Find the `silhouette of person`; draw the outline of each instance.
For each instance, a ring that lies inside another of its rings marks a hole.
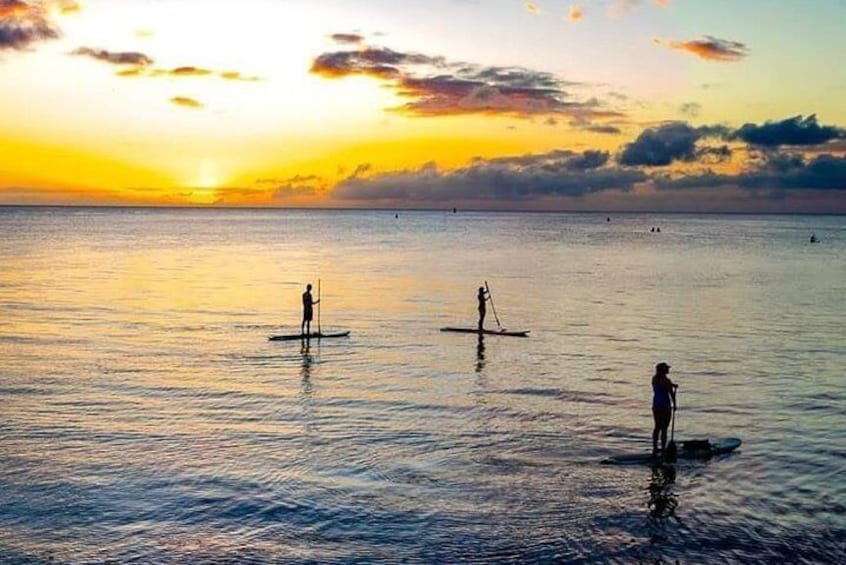
[[[658,455],[658,440],[660,434],[661,446],[661,453],[664,453],[667,442],[667,430],[670,424],[672,412],[676,407],[676,390],[678,386],[671,381],[668,376],[670,367],[666,362],[661,362],[656,365],[655,374],[652,379],[653,397],[653,403],[652,407],[654,422],[654,427],[652,435],[653,455]]]
[[[478,330],[482,332],[483,328],[484,321],[486,314],[486,303],[489,298],[489,294],[484,287],[479,286],[477,297],[478,303],[478,314],[479,312]]]
[[[810,243],[814,243],[818,242],[818,240],[815,234],[816,233],[813,233],[810,238]]]
[[[313,320],[313,305],[319,303],[319,300],[314,300],[311,293],[312,285],[308,283],[306,289],[302,296],[303,310],[303,319],[301,323],[301,334],[309,337],[311,333],[310,328],[311,321]]]

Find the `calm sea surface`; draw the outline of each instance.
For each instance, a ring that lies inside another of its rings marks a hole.
[[[0,208],[0,563],[577,562],[845,562],[846,546],[846,217],[645,215],[549,214],[300,211]],[[650,449],[652,371],[657,361],[668,361],[680,386],[676,438],[741,437],[744,445],[732,455],[660,468],[599,465],[609,454]],[[298,332],[303,286],[320,281],[322,330],[350,329],[351,337],[310,343],[267,341],[269,334]],[[439,327],[476,323],[476,288],[487,279],[503,327],[532,330],[528,339],[441,333]],[[813,231],[822,243],[807,243]]]

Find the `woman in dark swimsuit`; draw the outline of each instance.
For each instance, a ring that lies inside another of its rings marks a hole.
[[[665,450],[667,442],[667,430],[670,424],[672,413],[676,406],[676,385],[669,379],[668,374],[670,367],[667,363],[661,362],[656,365],[656,372],[652,379],[653,397],[652,407],[654,422],[654,427],[652,436],[653,446],[653,455],[658,455],[658,440],[660,435],[661,445],[661,454]]]

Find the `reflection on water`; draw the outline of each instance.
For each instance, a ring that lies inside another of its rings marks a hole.
[[[310,381],[311,375],[311,370],[313,362],[313,357],[311,353],[311,344],[310,339],[304,339],[301,343],[301,348],[300,352],[302,357],[301,374],[303,381]]]
[[[485,364],[485,348],[484,335],[479,333],[478,338],[476,352],[476,364],[475,369],[477,373],[481,373],[484,368]]]
[[[668,537],[667,528],[667,521],[672,520],[681,523],[675,513],[678,506],[678,496],[673,490],[676,479],[676,467],[670,464],[660,464],[652,466],[650,482],[647,488],[648,496],[647,506],[649,510],[648,517],[648,527],[652,544],[659,544]]]
[[[604,562],[633,563],[649,555],[684,563],[731,562],[846,562],[846,482],[838,480],[843,466],[846,347],[841,327],[846,315],[846,221],[843,217],[622,215],[609,224],[604,215],[408,212],[399,225],[390,213],[232,210],[0,209],[0,563],[93,563]],[[650,448],[652,368],[659,359],[669,361],[686,397],[675,430],[677,438],[741,436],[744,449],[735,456],[654,469],[597,465],[606,455]],[[441,333],[439,327],[478,319],[473,290],[485,278],[495,285],[497,313],[505,320],[524,320],[533,338],[470,338]],[[352,330],[351,339],[268,343],[267,336],[299,329],[302,285],[321,279],[322,322]],[[649,237],[649,226],[661,223],[663,238]],[[807,244],[812,230],[826,243]]]

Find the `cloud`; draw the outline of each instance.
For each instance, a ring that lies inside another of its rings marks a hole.
[[[59,38],[61,34],[59,29],[49,20],[46,12],[40,3],[31,3],[20,0],[0,0],[0,50],[7,49],[22,50],[28,48],[33,44],[37,42]]]
[[[158,70],[154,71],[154,75],[165,75],[182,77],[197,76],[206,76],[214,73],[211,70],[192,66],[182,66],[167,70]]]
[[[641,170],[606,167],[610,154],[602,151],[588,151],[581,153],[563,150],[546,153],[491,159],[477,159],[468,166],[449,171],[442,171],[432,162],[414,170],[394,171],[365,178],[351,177],[338,184],[331,196],[337,200],[361,200],[365,201],[396,200],[414,203],[464,200],[475,201],[527,201],[551,197],[577,197],[591,193],[614,189],[626,191],[647,178]]]
[[[349,44],[362,44],[365,38],[361,35],[353,33],[336,33],[329,36],[332,40],[338,43]]]
[[[688,102],[681,105],[679,109],[680,113],[686,116],[691,117],[698,117],[701,111],[702,107],[701,103],[693,102]]]
[[[624,146],[618,159],[621,164],[631,166],[646,166],[651,167],[666,166],[675,161],[694,161],[700,158],[712,158],[726,155],[728,148],[698,148],[697,143],[701,138],[721,136],[725,134],[725,129],[721,126],[706,126],[695,128],[684,122],[670,122],[657,127],[646,129],[632,142]]]
[[[272,188],[271,197],[274,200],[281,200],[292,197],[313,196],[324,193],[327,189],[327,183],[325,179],[316,175],[296,175],[288,178],[278,179],[260,179],[257,184],[263,184],[276,185]]]
[[[665,41],[658,39],[654,40],[658,44],[672,49],[685,51],[706,60],[721,62],[733,62],[738,61],[746,57],[749,51],[745,44],[740,42],[721,39],[710,36],[706,36],[700,40],[678,41]]]
[[[734,132],[732,138],[742,140],[752,145],[764,147],[774,147],[786,145],[804,146],[822,144],[834,139],[846,138],[846,130],[841,129],[834,126],[820,126],[814,113],[803,119],[801,115],[776,122],[767,122],[760,126],[748,122]]]
[[[540,9],[538,5],[534,2],[530,0],[526,0],[524,5],[526,10],[531,14],[536,15],[540,14]]]
[[[611,125],[592,124],[581,127],[581,129],[595,133],[605,134],[609,135],[613,135],[620,134],[622,130],[618,127]]]
[[[220,77],[227,80],[239,81],[252,82],[260,81],[262,78],[255,76],[246,76],[241,73],[237,71],[227,71],[219,73]]]
[[[409,65],[421,65],[442,66],[444,62],[443,58],[431,57],[414,53],[402,53],[386,48],[371,48],[358,50],[329,52],[319,55],[313,62],[309,72],[329,78],[336,78],[354,75],[361,75],[388,78],[400,75],[400,66]]]
[[[568,20],[572,22],[577,22],[582,20],[584,16],[584,12],[583,8],[579,5],[571,5],[568,12]]]
[[[618,18],[630,12],[644,4],[644,0],[616,0],[609,5],[607,10],[608,16],[614,19]],[[670,0],[653,0],[654,4],[660,7],[664,7],[670,5]]]
[[[690,175],[677,178],[655,177],[655,184],[660,189],[688,189],[729,186],[735,186],[749,190],[764,191],[774,194],[783,191],[798,191],[809,190],[846,192],[846,156],[837,156],[830,154],[822,154],[810,159],[798,154],[771,154],[761,163],[748,170],[735,175],[719,174],[710,171],[697,175]]]
[[[151,77],[158,78],[163,77],[180,78],[203,77],[215,75],[222,79],[230,81],[254,82],[262,80],[260,77],[245,75],[238,71],[226,71],[218,72],[210,69],[193,66],[182,66],[169,69],[149,69],[146,64],[140,64],[140,61],[134,68],[122,70],[116,74],[122,77]],[[122,55],[132,55],[130,54],[119,54]],[[148,59],[151,64],[152,60]]]
[[[195,99],[189,97],[179,96],[175,96],[170,99],[171,102],[177,105],[189,108],[199,108],[203,106],[203,104]]]
[[[76,13],[82,10],[81,4],[72,0],[63,0],[59,2],[59,9],[62,14],[71,14]]]
[[[390,110],[414,116],[428,117],[467,114],[509,115],[515,117],[546,116],[559,114],[593,119],[618,118],[624,116],[619,112],[607,109],[596,99],[581,101],[573,100],[565,88],[577,84],[566,82],[552,74],[518,67],[486,67],[464,63],[449,62],[443,58],[414,53],[404,53],[385,48],[369,48],[359,50],[330,52],[319,55],[312,64],[311,72],[327,78],[335,79],[357,75],[373,77],[384,81],[402,97],[410,101]]]
[[[153,60],[145,54],[138,52],[112,52],[101,49],[94,49],[86,47],[81,47],[70,53],[73,55],[85,56],[116,65],[135,65],[140,67],[152,64]]]

